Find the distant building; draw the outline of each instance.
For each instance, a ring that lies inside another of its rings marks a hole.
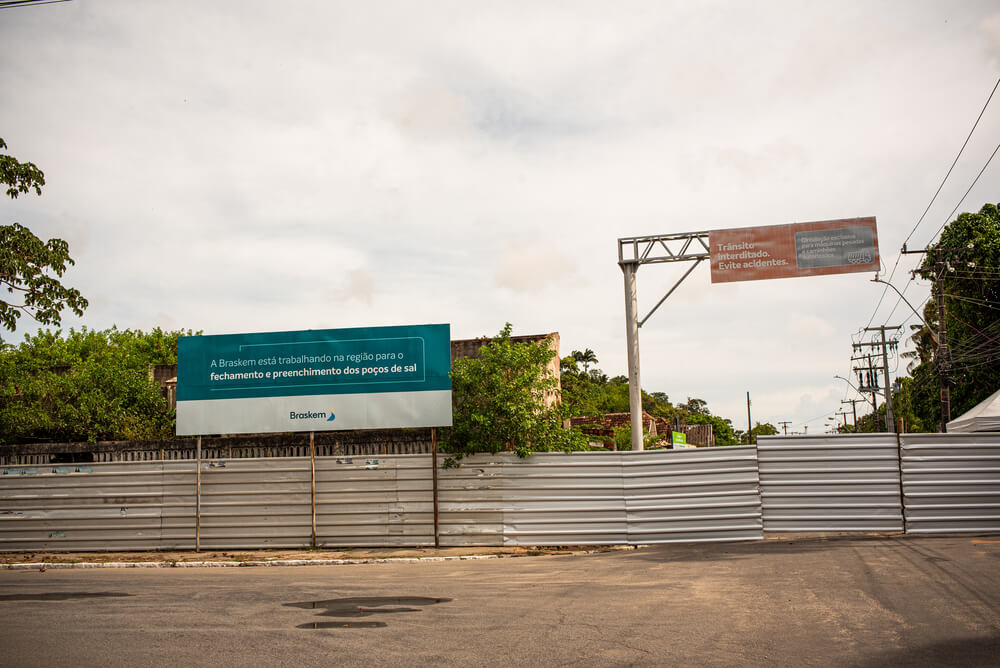
[[[548,339],[550,348],[555,354],[547,366],[547,369],[556,382],[555,388],[545,393],[544,402],[547,407],[557,404],[561,401],[561,392],[560,359],[559,351],[560,337],[558,331],[547,334],[516,336],[511,336],[510,341],[517,343],[539,343]],[[489,336],[480,338],[451,341],[451,359],[453,363],[456,359],[471,358],[478,358],[480,348],[492,340]]]

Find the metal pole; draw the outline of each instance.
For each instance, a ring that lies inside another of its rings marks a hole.
[[[431,427],[432,453],[432,483],[433,505],[434,537],[434,544],[435,548],[440,547],[439,520],[438,489],[437,452],[437,446],[436,427]]]
[[[621,263],[621,267],[624,275],[626,321],[626,333],[628,368],[632,451],[643,451],[642,426],[642,403],[640,377],[637,308],[637,298],[635,272],[638,266],[634,263]]]
[[[751,404],[749,391],[747,391],[747,406],[748,428],[747,436],[748,440],[748,445],[751,445],[753,442],[752,431],[751,410],[750,408]]]
[[[316,501],[316,477],[315,454],[315,445],[314,432],[309,432],[310,450],[311,480],[311,539],[313,548],[317,548],[317,524]]]
[[[884,376],[886,385],[886,426],[887,432],[895,433],[895,421],[893,411],[891,381],[889,373],[887,354],[887,348],[885,334],[885,326],[880,326]]]
[[[201,523],[201,517],[200,513],[201,501],[201,467],[202,445],[202,438],[199,434],[197,438],[196,451],[196,501],[195,505],[196,515],[196,540],[195,551],[200,553]]]
[[[941,250],[938,250],[938,257],[936,265],[935,295],[938,315],[938,336],[937,361],[940,391],[941,416],[940,433],[947,433],[947,424],[950,420],[950,358],[948,350],[945,307],[942,281],[944,269]]]

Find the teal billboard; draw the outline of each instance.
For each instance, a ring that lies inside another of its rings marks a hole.
[[[438,324],[183,337],[178,340],[177,433],[181,435],[442,426],[451,425],[450,326]]]

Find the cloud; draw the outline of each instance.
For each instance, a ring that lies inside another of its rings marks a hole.
[[[574,279],[577,272],[576,262],[551,246],[528,242],[523,242],[507,247],[498,254],[494,279],[495,285],[518,294],[527,294],[543,291],[550,287],[568,283]]]
[[[0,61],[0,90],[6,91],[2,135],[17,157],[37,163],[47,174],[44,195],[8,202],[7,214],[44,238],[67,238],[76,264],[65,277],[92,302],[84,318],[67,317],[66,325],[149,327],[159,324],[224,332],[450,321],[456,338],[495,333],[508,320],[523,334],[559,330],[565,349],[595,349],[608,375],[625,373],[622,277],[614,248],[619,237],[876,215],[886,267],[928,202],[996,76],[1000,21],[994,2],[801,5],[784,0],[748,5],[729,2],[556,2],[521,0],[494,4],[449,2],[319,3],[295,12],[273,3],[142,3],[110,0],[4,12],[0,35],[10,57]],[[850,373],[850,335],[868,322],[882,289],[862,275],[712,285],[702,265],[641,329],[644,389],[704,398],[713,411],[740,422],[748,389],[757,413],[797,421],[837,408],[824,389],[833,375]],[[916,249],[937,228],[995,145],[1000,118],[992,104],[935,207],[909,244]],[[638,275],[641,315],[647,313],[687,266],[644,266]],[[1000,189],[997,171],[990,169],[966,200],[965,209],[977,209]],[[913,284],[906,296],[918,306],[927,286]],[[878,315],[886,318],[896,300],[888,296]],[[901,304],[889,325],[907,315]],[[895,281],[911,265],[902,260]]]
[[[372,306],[375,295],[375,280],[373,275],[367,270],[363,268],[351,270],[346,272],[344,276],[345,279],[342,286],[335,291],[337,298],[343,301],[357,300]]]
[[[987,52],[994,61],[1000,61],[1000,12],[996,12],[988,16],[984,17],[980,24],[980,29],[986,41],[985,47]]]

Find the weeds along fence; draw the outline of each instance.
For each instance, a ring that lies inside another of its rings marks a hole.
[[[218,456],[223,450],[206,447],[201,459],[165,459],[109,462],[23,463],[0,465],[0,551],[53,550],[57,551],[349,547],[631,544],[762,539],[766,532],[831,531],[1000,532],[1000,435],[872,435],[761,438],[757,446],[706,448],[672,451],[542,454],[521,460],[511,454],[468,457],[457,470],[434,467],[435,454],[321,454],[301,456],[234,458]]]

